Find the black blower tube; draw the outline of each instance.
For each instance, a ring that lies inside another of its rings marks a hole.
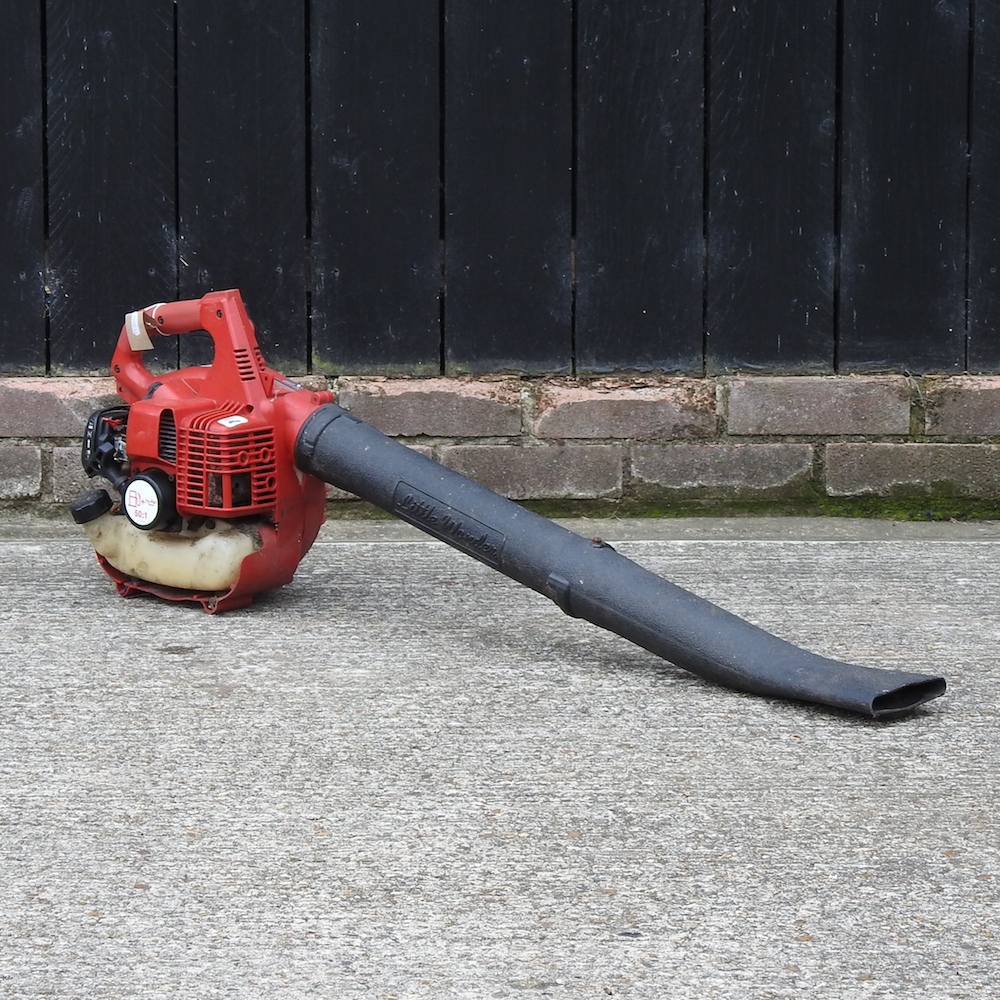
[[[333,403],[318,408],[301,426],[295,444],[295,462],[302,471],[365,499],[554,601],[566,613],[601,626],[706,679],[748,693],[808,701],[882,718],[900,715],[946,692],[944,678],[849,664],[810,653],[765,631],[646,570],[602,542],[584,538],[388,438]]]

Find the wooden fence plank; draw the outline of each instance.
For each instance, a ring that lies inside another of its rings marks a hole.
[[[786,5],[768,0],[716,1],[711,3],[709,100],[708,247],[706,366],[709,372],[756,369],[778,372],[831,372],[834,362],[835,189],[837,21],[835,0]]]
[[[962,370],[965,362],[965,280],[969,13],[967,0],[943,0],[937,3],[898,3],[844,0],[841,266],[839,364],[842,370],[903,369],[916,372]]]
[[[159,299],[233,285],[243,288],[269,358],[295,372],[317,365],[349,371],[522,370],[697,369],[702,306],[707,320],[707,370],[824,371],[832,370],[1000,371],[1000,115],[1000,0],[958,0],[891,5],[884,0],[823,0],[818,4],[561,0],[387,0],[195,5],[192,0],[41,1],[5,7],[0,38],[6,76],[0,133],[0,179],[7,184],[7,240],[0,250],[0,371],[41,371],[46,365],[45,308],[52,372],[102,371],[123,311]],[[710,55],[707,122],[701,107],[705,51]]]
[[[1000,372],[1000,185],[996,182],[1000,175],[1000,62],[996,56],[1000,51],[1000,2],[996,0],[976,0],[974,9],[976,17],[975,32],[971,149],[971,179],[969,225],[969,332],[967,368],[977,372]]]
[[[0,12],[0,63],[3,67],[3,100],[0,104],[0,190],[7,193],[2,212],[3,238],[0,242],[0,372],[44,372],[46,364],[43,285],[44,221],[42,168],[43,146],[43,82],[41,62],[42,45],[40,7],[36,4],[5,4]]]
[[[311,29],[313,229],[313,365],[338,371],[439,372],[441,346],[440,302],[441,258],[439,223],[440,189],[440,103],[439,54],[440,16],[438,0],[340,0],[313,5]]]
[[[140,4],[117,0],[80,4],[72,0],[49,0],[47,7],[47,80],[49,196],[48,291],[52,371],[105,371],[125,312],[174,295],[176,288],[174,217],[173,10],[172,0],[145,0]]]
[[[273,4],[262,0],[236,0],[227,4],[177,0],[178,42],[179,281],[182,297],[197,297],[209,291],[235,287],[241,289],[265,356],[271,364],[299,373],[307,369],[306,252],[307,204],[305,146],[306,122],[306,53],[305,10],[302,3]],[[199,359],[199,352],[184,349],[195,342],[181,340],[185,364]]]
[[[626,368],[702,371],[703,240],[703,10],[699,4],[668,5],[635,0],[610,5],[602,0],[581,0],[578,13],[576,350],[578,371],[596,371]]]
[[[570,369],[572,352],[571,316],[572,120],[572,9],[570,0],[447,0],[445,32],[445,233],[446,250],[445,352],[448,371],[518,369],[533,372]]]

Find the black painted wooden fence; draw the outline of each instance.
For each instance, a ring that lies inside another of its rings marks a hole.
[[[268,357],[292,371],[601,371],[633,368],[691,372],[1000,371],[1000,0],[243,0],[12,0],[0,7],[0,190],[6,194],[0,256],[0,370],[68,373],[103,369],[125,309],[232,285],[242,287]],[[200,357],[193,343],[180,360]]]

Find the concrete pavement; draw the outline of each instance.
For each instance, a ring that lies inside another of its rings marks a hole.
[[[1000,619],[997,597],[1000,526],[810,520],[575,522],[574,529],[605,537],[637,562],[806,648],[851,661],[944,673],[949,694],[902,721],[877,723],[820,708],[749,697],[714,687],[586,623],[447,547],[395,522],[330,523],[290,586],[226,617],[147,599],[119,600],[72,524],[12,518],[0,536],[0,996],[15,998],[295,998],[524,997],[739,998],[1000,997],[998,822]]]

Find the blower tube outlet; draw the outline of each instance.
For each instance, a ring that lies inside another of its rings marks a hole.
[[[295,444],[295,462],[302,471],[365,499],[554,601],[566,614],[592,622],[708,680],[748,693],[813,702],[882,719],[902,714],[946,692],[943,677],[854,665],[813,654],[773,635],[646,570],[601,541],[585,539],[400,444],[331,403],[315,410],[301,426]]]

